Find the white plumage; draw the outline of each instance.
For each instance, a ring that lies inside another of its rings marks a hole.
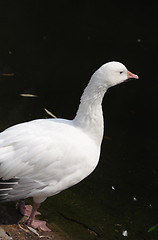
[[[54,195],[66,189],[79,182],[90,174],[95,168],[99,160],[101,143],[103,136],[103,117],[101,104],[104,95],[108,88],[124,81],[130,78],[139,78],[127,70],[124,65],[118,62],[111,62],[104,65],[94,73],[81,98],[81,102],[78,111],[74,120],[56,119],[44,119],[36,120],[16,125],[7,129],[0,134],[0,201],[9,201],[33,197],[35,203],[39,204],[44,201],[47,197]],[[29,224],[33,225],[36,209],[32,210],[29,220]]]
[[[4,200],[10,200],[23,199],[29,197],[36,197],[36,201],[40,202],[41,198],[53,195],[73,185],[82,180],[85,176],[89,175],[96,165],[96,158],[99,159],[99,150],[94,143],[85,133],[80,131],[80,129],[76,128],[71,121],[59,119],[48,119],[46,120],[37,120],[17,125],[12,127],[1,133],[0,137],[0,159],[1,163],[0,168],[0,178],[7,180],[16,177],[19,179],[17,184],[4,196]],[[91,148],[91,152],[87,150]]]

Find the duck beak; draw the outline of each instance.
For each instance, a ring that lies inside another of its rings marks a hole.
[[[130,79],[139,79],[138,75],[134,74],[129,71],[127,71],[127,78],[128,76],[127,81]]]

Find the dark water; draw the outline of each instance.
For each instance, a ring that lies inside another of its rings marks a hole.
[[[150,239],[154,240],[158,239],[158,228],[149,233],[148,229],[158,223],[157,215],[158,211],[158,171],[157,106],[158,99],[157,66],[157,18],[156,5],[140,5],[134,3],[107,1],[28,1],[16,1],[2,0],[0,4],[0,73],[15,73],[15,76],[0,76],[0,126],[1,130],[14,124],[38,118],[49,117],[43,109],[46,108],[57,116],[70,119],[74,118],[79,102],[79,98],[91,75],[97,68],[107,61],[116,60],[123,62],[129,70],[139,75],[140,80],[117,86],[109,90],[105,97],[103,104],[105,119],[105,135],[109,137],[103,140],[100,162],[94,173],[78,185],[56,196],[48,199],[42,207],[44,217],[51,223],[55,222],[70,235],[72,240],[101,239],[111,240],[118,239]],[[21,93],[37,94],[39,98],[30,98],[20,97]],[[126,229],[129,235],[125,238],[122,234]]]

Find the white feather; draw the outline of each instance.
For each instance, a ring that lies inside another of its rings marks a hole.
[[[15,185],[11,184],[11,189],[8,188],[7,196],[5,200],[9,200],[22,199],[28,197],[34,197],[34,200],[39,203],[43,201],[48,197],[58,193],[79,182],[90,174],[94,170],[98,163],[99,159],[101,143],[103,136],[103,118],[101,105],[103,96],[110,85],[110,78],[111,80],[111,85],[122,82],[127,79],[127,71],[123,64],[112,62],[102,66],[92,77],[82,96],[80,105],[76,116],[74,120],[56,119],[42,119],[16,125],[4,131],[0,134],[0,177],[4,180],[8,180],[13,178],[17,181]],[[124,73],[120,78],[120,71],[124,71]],[[6,189],[7,184],[4,184]],[[117,81],[116,77],[118,77],[118,82]]]

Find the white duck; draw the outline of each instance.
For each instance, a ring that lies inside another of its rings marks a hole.
[[[130,78],[138,79],[138,76],[129,72],[123,64],[114,61],[105,64],[98,69],[92,76],[89,83],[85,89],[76,115],[73,120],[57,119],[40,119],[16,125],[7,129],[0,134],[0,201],[6,201],[19,200],[17,207],[21,213],[28,216],[27,224],[35,228],[41,228],[42,230],[49,231],[44,221],[35,220],[35,215],[39,214],[37,211],[40,205],[47,197],[52,196],[78,183],[90,174],[96,167],[98,163],[100,154],[100,149],[103,136],[103,127],[102,100],[104,95],[108,88],[115,85],[123,82]],[[33,197],[33,205],[32,209],[24,203],[24,198]]]

